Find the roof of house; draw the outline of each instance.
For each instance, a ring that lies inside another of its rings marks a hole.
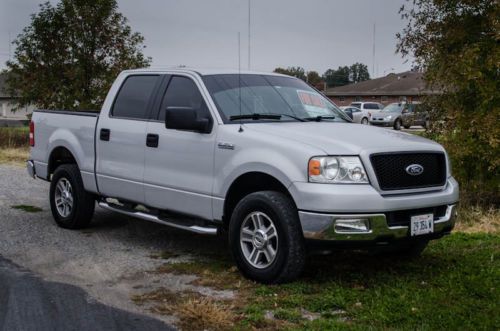
[[[423,95],[438,94],[439,91],[429,89],[426,84],[423,78],[423,73],[419,72],[408,71],[401,73],[391,73],[386,76],[353,84],[337,87],[327,89],[325,93],[328,96],[402,96]]]

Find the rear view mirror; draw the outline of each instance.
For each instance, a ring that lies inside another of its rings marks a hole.
[[[166,110],[165,120],[165,124],[166,128],[179,130],[194,131],[202,133],[210,133],[212,128],[211,121],[207,118],[198,118],[198,114],[197,110],[190,107],[168,107]]]
[[[352,121],[353,118],[353,114],[352,109],[345,109],[344,112]]]

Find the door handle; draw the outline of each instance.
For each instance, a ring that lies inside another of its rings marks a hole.
[[[100,140],[105,141],[109,141],[110,139],[110,129],[108,129],[102,128],[100,131]]]
[[[159,143],[159,135],[157,134],[147,134],[146,145],[146,146],[150,147],[157,148]]]

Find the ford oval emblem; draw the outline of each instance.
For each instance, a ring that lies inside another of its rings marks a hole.
[[[409,175],[413,176],[417,176],[422,174],[424,170],[423,166],[422,166],[418,164],[411,164],[405,168],[405,170]]]

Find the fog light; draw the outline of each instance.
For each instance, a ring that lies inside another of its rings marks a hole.
[[[369,223],[368,219],[337,219],[335,222],[335,226],[334,226],[336,234],[337,233],[366,233],[370,231],[369,228]]]

